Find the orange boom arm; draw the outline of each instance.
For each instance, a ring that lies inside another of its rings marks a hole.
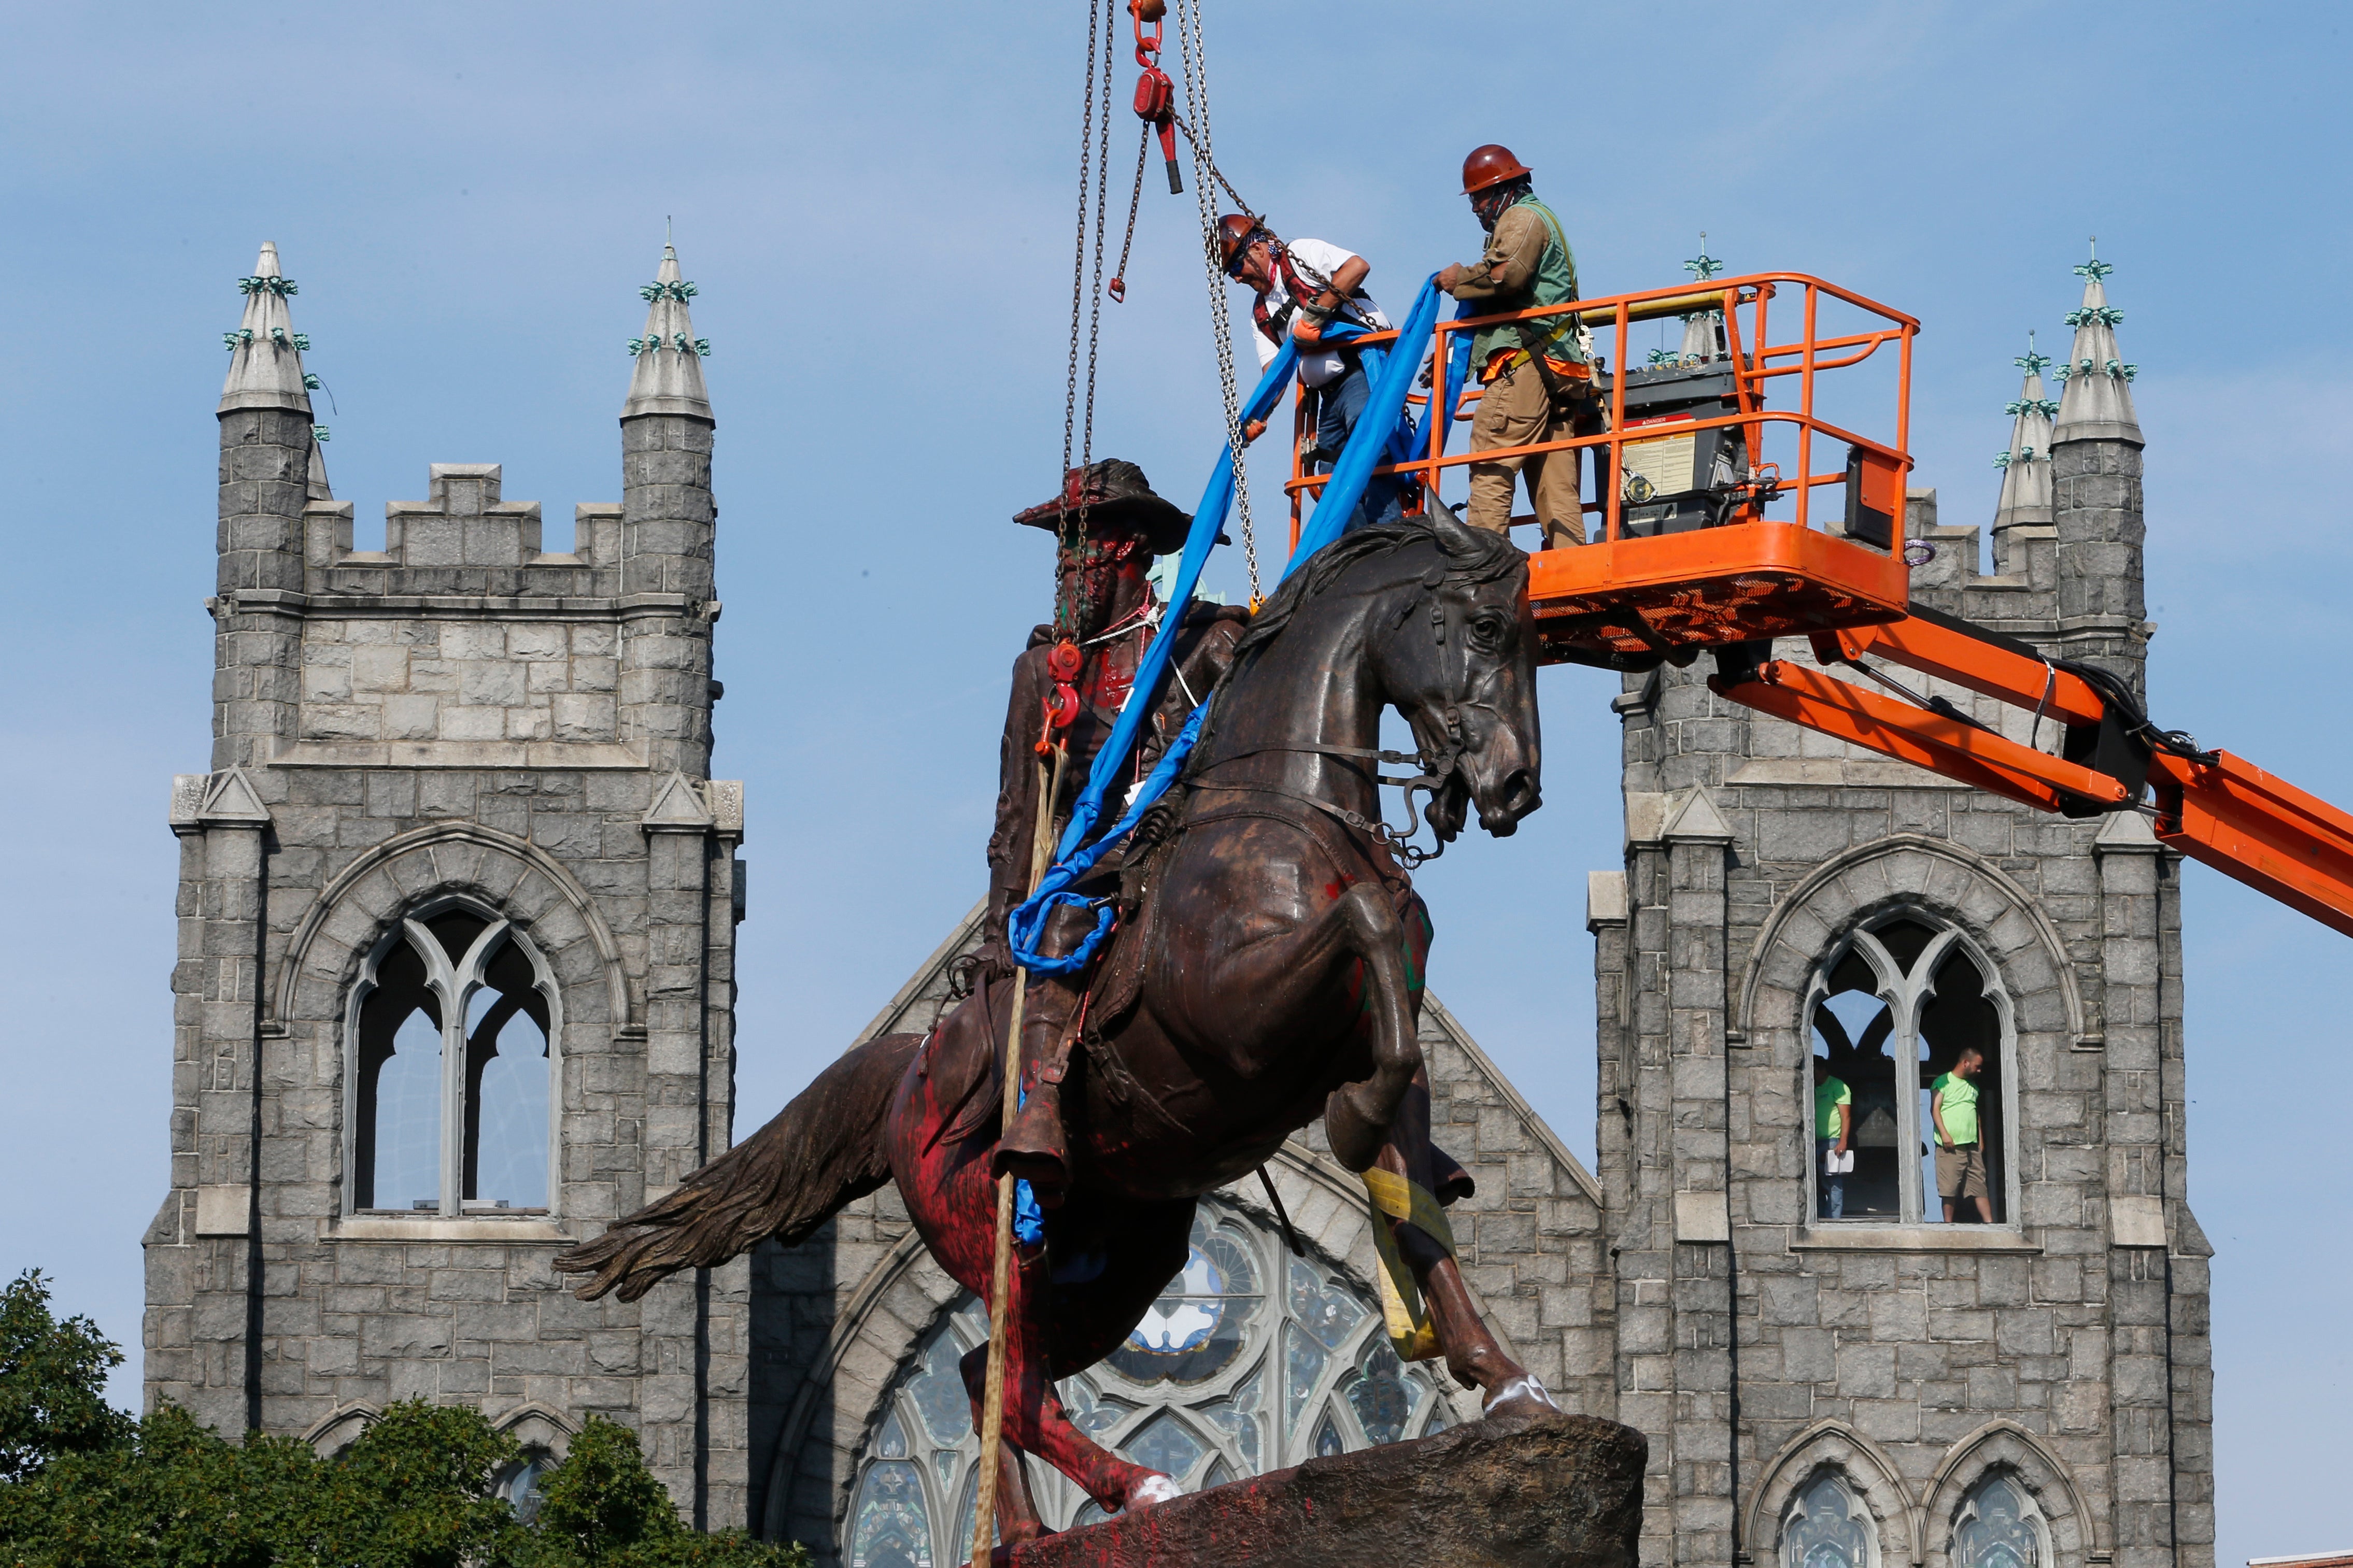
[[[1825,734],[2042,810],[2079,816],[2119,809],[2149,811],[2158,840],[2343,932],[2353,936],[2353,816],[2228,752],[2207,752],[2154,731],[2121,694],[2104,693],[2094,679],[2051,663],[2025,645],[1915,605],[1905,619],[1815,635],[1816,658],[1871,672],[1866,654],[2054,720],[2065,742],[2056,756],[2001,736],[1958,713],[1886,695],[1784,658],[1748,662],[1728,650],[1709,685],[1717,694]]]

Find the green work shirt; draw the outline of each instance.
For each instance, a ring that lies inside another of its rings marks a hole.
[[[1945,1132],[1955,1146],[1973,1144],[1979,1140],[1978,1090],[1973,1082],[1949,1071],[1935,1079],[1932,1087],[1934,1094],[1941,1098],[1940,1108]]]
[[[1541,223],[1543,247],[1524,289],[1511,296],[1497,295],[1480,312],[1525,310],[1569,302],[1579,297],[1574,257],[1558,217],[1532,195],[1513,205],[1504,216],[1525,210]],[[1472,354],[1473,373],[1483,367],[1497,350],[1539,348],[1546,356],[1570,363],[1583,363],[1587,357],[1576,336],[1577,317],[1565,315],[1533,323],[1494,325],[1482,329],[1475,334]],[[1501,238],[1505,218],[1498,217],[1497,238]],[[1496,247],[1491,244],[1488,259],[1498,259]]]
[[[1852,1107],[1852,1090],[1844,1081],[1833,1076],[1826,1076],[1816,1083],[1814,1094],[1818,1137],[1834,1139],[1840,1137],[1841,1130],[1839,1108],[1842,1106]]]

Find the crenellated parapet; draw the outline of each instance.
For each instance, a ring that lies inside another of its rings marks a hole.
[[[542,550],[542,503],[502,500],[501,465],[433,464],[429,470],[427,500],[387,501],[383,551],[353,551],[353,510],[351,502],[314,501],[305,510],[305,590],[315,595],[406,595],[577,597],[617,595],[621,581],[620,503],[583,503],[575,507],[574,549],[552,554]]]

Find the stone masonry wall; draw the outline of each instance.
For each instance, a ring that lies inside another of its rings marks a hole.
[[[2050,1523],[2061,1564],[2211,1561],[2205,1244],[2187,1206],[2180,1114],[2177,862],[2132,816],[2069,822],[1980,795],[1715,698],[1699,668],[1625,680],[1627,869],[1594,879],[1601,1043],[1600,1168],[1618,1257],[1620,1412],[1653,1439],[1643,1557],[1653,1563],[1765,1560],[1778,1550],[1781,1509],[1816,1466],[1836,1464],[1878,1517],[1883,1558],[1940,1563],[1962,1494],[1990,1468],[2019,1477]],[[1810,1223],[1808,983],[1847,931],[1898,908],[1962,931],[2007,995],[2015,1041],[2016,1114],[2008,1133],[2020,1198],[2016,1226],[1871,1232]],[[1936,526],[1933,492],[1915,494],[1906,533],[1938,552],[1915,575],[1915,597],[2011,633],[2059,643],[2058,529],[2010,529],[2007,577],[1978,574],[1977,530]],[[2026,719],[1958,689],[1920,682],[2023,742]],[[1811,663],[1800,641],[1774,652]]]
[[[501,1425],[557,1452],[591,1412],[637,1426],[653,1467],[699,1523],[744,1520],[747,1264],[672,1279],[638,1303],[579,1303],[550,1267],[555,1253],[661,1193],[726,1146],[732,1120],[733,927],[740,917],[741,786],[707,781],[711,612],[683,593],[621,599],[620,506],[583,507],[574,552],[540,552],[537,505],[501,502],[496,465],[436,465],[428,501],[390,506],[385,552],[353,552],[348,504],[308,501],[288,477],[308,426],[275,409],[225,414],[215,770],[175,785],[172,819],[183,840],[182,960],[175,971],[174,1186],[149,1233],[148,1397],[177,1399],[225,1431],[259,1427],[338,1447],[391,1401],[413,1397],[475,1404]],[[550,1059],[559,1152],[545,1215],[375,1214],[351,1209],[347,1017],[353,982],[404,916],[454,900],[512,924],[546,963],[562,1001]],[[639,694],[635,731],[619,711],[629,640],[641,626],[665,679]]]

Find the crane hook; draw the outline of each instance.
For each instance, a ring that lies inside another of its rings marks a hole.
[[[1128,8],[1134,20],[1135,39],[1134,55],[1141,70],[1133,103],[1134,112],[1155,130],[1163,151],[1171,195],[1181,194],[1183,188],[1176,153],[1174,118],[1174,83],[1156,63],[1163,43],[1166,0],[1129,0]],[[1145,23],[1153,25],[1147,36]]]

